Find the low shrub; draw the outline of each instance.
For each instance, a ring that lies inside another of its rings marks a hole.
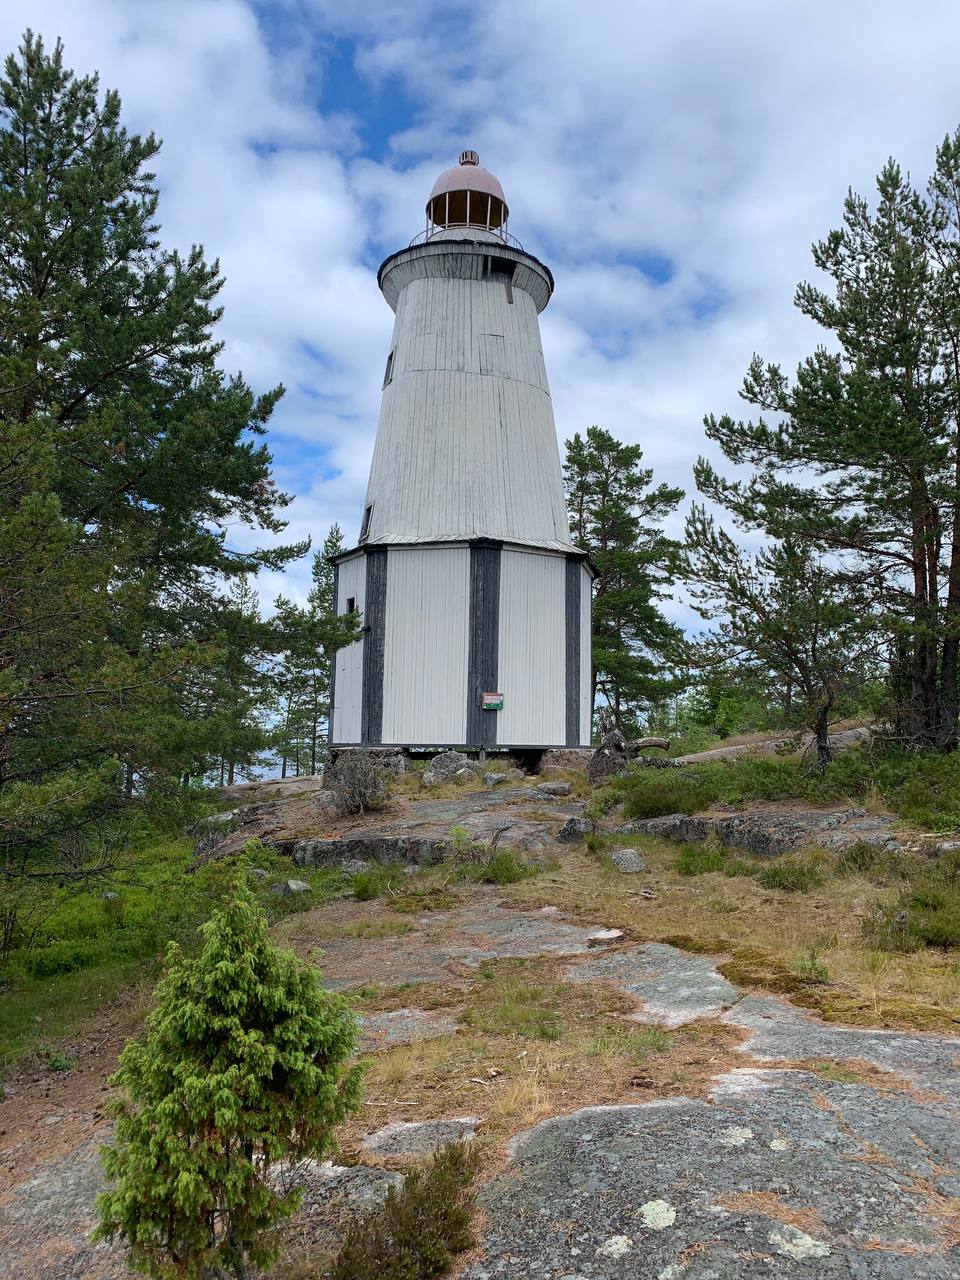
[[[659,816],[674,812],[692,813],[718,801],[734,805],[792,798],[821,803],[856,800],[878,803],[915,825],[935,831],[947,831],[960,827],[960,753],[918,753],[895,749],[864,748],[844,751],[821,770],[808,758],[751,757],[689,765],[679,770],[637,769],[593,797],[592,807],[622,799],[628,816],[637,818]]]
[[[372,753],[364,749],[352,749],[339,755],[333,767],[328,772],[324,782],[336,797],[338,806],[343,814],[361,814],[368,811],[376,811],[383,808],[389,795],[389,777]]]
[[[632,775],[626,786],[624,800],[624,814],[632,820],[678,813],[690,814],[706,808],[719,798],[719,790],[708,773],[663,769],[643,769]]]
[[[352,877],[351,886],[354,897],[361,901],[373,900],[404,883],[405,877],[403,870],[399,867],[376,866],[369,870],[357,873]]]
[[[502,850],[497,852],[483,868],[480,878],[483,883],[506,885],[519,882],[536,874],[537,868],[523,861],[511,850]]]
[[[950,855],[920,871],[892,902],[875,905],[863,922],[864,935],[869,944],[880,950],[911,952],[924,945],[946,948],[960,947],[960,855]]]
[[[880,845],[859,841],[842,850],[836,855],[835,865],[837,873],[842,876],[858,876],[882,887],[910,879],[916,868],[916,859],[911,858],[900,850],[887,848]]]
[[[471,1226],[474,1204],[473,1184],[479,1163],[475,1150],[467,1143],[456,1143],[442,1149],[409,1173],[401,1187],[390,1187],[383,1205],[353,1222],[346,1233],[331,1272],[331,1280],[428,1280],[441,1274],[458,1255],[474,1244]]]

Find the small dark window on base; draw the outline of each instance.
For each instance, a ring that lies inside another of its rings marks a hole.
[[[356,597],[348,597],[346,603],[346,611],[348,614],[354,612],[356,609]]]
[[[392,379],[392,370],[394,358],[394,352],[392,351],[388,354],[383,383],[384,388]]]
[[[365,507],[360,534],[360,541],[365,540],[368,535],[373,506],[373,504],[370,504]]]

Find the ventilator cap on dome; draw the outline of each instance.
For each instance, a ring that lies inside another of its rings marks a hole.
[[[458,165],[443,172],[435,183],[426,207],[427,218],[436,228],[467,227],[496,231],[505,229],[509,212],[501,185],[495,176],[479,165],[479,157],[476,151],[466,150],[461,153]]]

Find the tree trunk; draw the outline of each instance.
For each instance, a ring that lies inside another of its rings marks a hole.
[[[940,672],[938,744],[943,750],[955,750],[960,739],[960,725],[958,721],[958,659],[960,655],[960,425],[958,425],[957,440],[954,451],[954,483],[951,551],[948,572],[948,589],[944,615],[944,636]]]
[[[228,785],[232,786],[234,782],[235,764],[233,760],[229,761],[228,774]]]
[[[817,764],[820,769],[824,768],[832,761],[832,753],[829,736],[829,719],[830,703],[826,702],[818,710],[814,726],[814,738],[817,754]]]

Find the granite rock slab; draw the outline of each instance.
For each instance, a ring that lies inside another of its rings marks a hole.
[[[456,1034],[458,1027],[457,1019],[441,1011],[407,1008],[365,1014],[360,1017],[361,1031],[361,1049],[366,1052],[374,1052],[400,1045]]]
[[[960,1163],[960,1130],[943,1104],[906,1095],[879,1093],[865,1085],[837,1085],[799,1071],[758,1071],[750,1088],[720,1090],[713,1101],[676,1098],[634,1106],[596,1107],[544,1121],[512,1141],[512,1163],[480,1195],[485,1224],[480,1258],[467,1267],[464,1280],[500,1280],[517,1276],[571,1280],[814,1280],[957,1280],[960,1256],[943,1201],[929,1194],[930,1181]]]
[[[714,1016],[740,999],[737,990],[717,972],[710,957],[687,953],[666,944],[654,943],[604,955],[567,969],[565,976],[568,981],[593,981],[610,983],[626,994],[644,1000],[644,1009],[633,1016],[633,1020],[675,1027],[702,1017]]]
[[[381,1156],[423,1156],[456,1142],[472,1140],[482,1117],[473,1116],[422,1121],[398,1121],[387,1125],[365,1138],[362,1145],[367,1152]]]
[[[776,996],[750,995],[742,999],[722,1016],[721,1021],[750,1032],[740,1050],[761,1061],[796,1061],[826,1059],[839,1062],[865,1061],[882,1070],[894,1073],[922,1088],[935,1091],[960,1103],[960,1038],[938,1034],[843,1026],[822,1021]]]

